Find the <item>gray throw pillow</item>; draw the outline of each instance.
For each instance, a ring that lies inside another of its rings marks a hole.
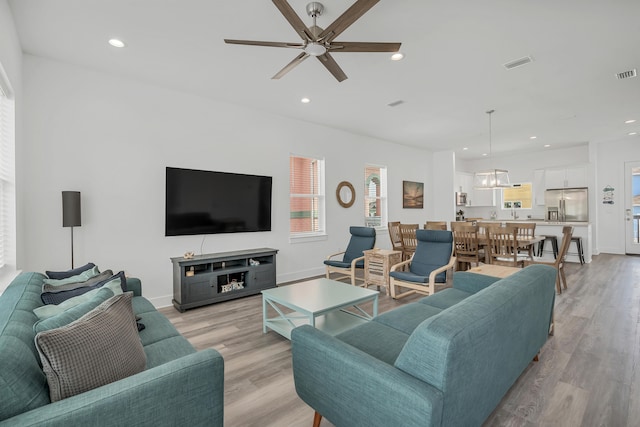
[[[131,302],[133,293],[125,293],[114,296],[74,322],[62,327],[38,333],[34,339],[40,356],[49,387],[50,399],[53,402],[111,383],[143,371],[146,366],[146,357],[138,333]]]

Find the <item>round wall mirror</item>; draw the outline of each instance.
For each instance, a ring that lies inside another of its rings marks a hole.
[[[343,181],[338,184],[336,191],[336,196],[340,205],[345,208],[352,206],[355,201],[355,190],[353,186],[349,181]]]

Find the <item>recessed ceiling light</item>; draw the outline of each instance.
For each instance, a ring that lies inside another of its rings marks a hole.
[[[463,150],[463,151],[467,151],[469,148],[468,147],[464,147]]]
[[[632,136],[637,135],[637,132],[631,132],[627,135]]]
[[[548,148],[552,145],[549,144],[546,144],[545,143],[544,148]]]
[[[537,139],[537,136],[531,136],[530,139],[533,140]]]
[[[636,122],[636,119],[629,119],[631,120],[627,120],[623,123],[627,124],[630,124]]]
[[[311,102],[310,98],[304,97],[301,99],[301,103],[307,104]]]
[[[400,52],[397,52],[393,54],[392,53],[391,60],[396,61],[402,60],[404,58],[404,54]]]
[[[488,154],[487,153],[483,153],[482,156],[488,156]]]
[[[118,39],[113,38],[108,41],[108,42],[111,46],[119,48],[122,48],[126,46],[124,42]]]

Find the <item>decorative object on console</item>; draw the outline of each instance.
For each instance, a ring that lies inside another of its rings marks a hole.
[[[509,180],[508,171],[503,169],[493,169],[486,171],[482,171],[474,173],[474,189],[485,189],[508,188],[511,186]],[[491,116],[496,111],[492,109],[485,112],[489,115],[489,151],[488,156],[490,160],[492,156],[492,125]]]
[[[186,259],[192,259],[195,255],[196,254],[192,251],[187,251],[189,252],[185,252],[184,257]]]
[[[71,227],[71,268],[74,269],[74,250],[73,227],[77,227],[81,226],[81,193],[78,191],[62,191],[63,224],[63,227]]]
[[[349,208],[354,204],[355,200],[355,190],[353,186],[349,181],[343,181],[338,184],[336,191],[336,196],[340,205],[345,208]]]
[[[403,208],[412,208],[421,209],[423,208],[424,190],[424,183],[419,182],[407,181],[403,181]]]

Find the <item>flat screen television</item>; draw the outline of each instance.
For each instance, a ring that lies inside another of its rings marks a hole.
[[[272,177],[166,167],[166,176],[165,236],[271,231]]]

